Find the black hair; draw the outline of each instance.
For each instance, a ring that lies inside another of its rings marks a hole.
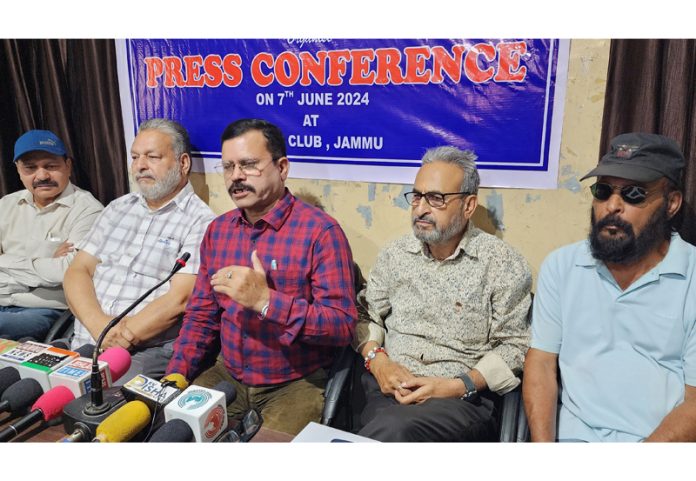
[[[266,140],[266,145],[268,150],[271,154],[274,163],[280,158],[286,156],[286,148],[284,136],[279,128],[275,125],[267,121],[260,119],[241,119],[231,123],[226,127],[221,136],[221,144],[227,140],[238,137],[252,130],[257,130],[261,132]]]

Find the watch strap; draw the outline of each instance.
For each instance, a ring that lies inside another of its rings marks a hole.
[[[475,399],[478,395],[477,389],[475,384],[467,372],[462,374],[457,377],[464,382],[466,389],[466,393],[460,399],[471,400]]]

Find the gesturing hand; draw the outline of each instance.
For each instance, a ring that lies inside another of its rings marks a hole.
[[[253,268],[243,266],[233,265],[225,267],[217,271],[211,278],[211,285],[214,291],[226,295],[243,306],[254,310],[260,312],[269,301],[270,297],[270,290],[267,285],[266,274],[262,264],[254,250],[251,255],[251,261]]]

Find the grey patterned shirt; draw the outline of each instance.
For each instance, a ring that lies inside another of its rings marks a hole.
[[[434,260],[426,246],[410,234],[394,241],[381,250],[369,277],[367,288],[360,293],[360,301],[367,304],[368,316],[360,316],[353,346],[359,351],[366,342],[373,341],[385,347],[390,358],[403,365],[417,376],[455,377],[474,368],[480,372],[492,391],[503,394],[515,388],[520,382],[516,375],[521,372],[529,341],[528,313],[531,302],[530,290],[533,281],[527,261],[506,243],[482,231],[470,223],[454,254],[442,261]]]

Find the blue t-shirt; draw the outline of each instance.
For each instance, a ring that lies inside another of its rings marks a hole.
[[[685,242],[674,232],[666,257],[623,292],[603,263],[593,258],[587,240],[556,250],[547,257],[541,267],[533,309],[532,336],[531,347],[558,355],[561,378],[561,406],[558,423],[558,438],[591,441],[639,441],[651,434],[669,412],[684,400],[685,384],[696,387],[696,283],[693,278],[696,267],[696,247]]]

